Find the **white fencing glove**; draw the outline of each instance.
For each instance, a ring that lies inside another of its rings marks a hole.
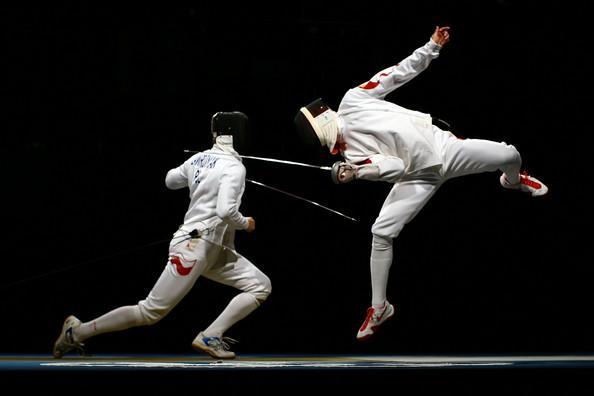
[[[332,181],[336,184],[341,184],[350,182],[356,178],[356,166],[344,162],[336,161],[332,166],[331,171],[331,175]]]
[[[331,168],[331,175],[332,181],[336,184],[344,184],[356,179],[362,179],[375,180],[379,178],[379,168],[374,165],[355,165],[344,162],[336,161]]]

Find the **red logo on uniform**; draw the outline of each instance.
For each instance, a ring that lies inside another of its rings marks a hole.
[[[382,76],[383,77],[390,75],[393,71],[393,69],[389,72],[391,73],[381,73],[378,78],[378,81],[369,81],[366,83],[360,85],[359,87],[363,89],[372,89],[376,87],[380,84],[380,80]],[[399,66],[399,64],[398,64],[393,67],[395,67]]]
[[[172,256],[169,258],[169,262],[176,267],[176,270],[179,275],[184,276],[188,275],[191,271],[195,264],[196,260],[190,262],[191,265],[187,267],[182,264],[182,260],[187,263],[187,262],[178,256]]]

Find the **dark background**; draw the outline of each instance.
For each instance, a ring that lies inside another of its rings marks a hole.
[[[2,9],[2,131],[0,135],[2,191],[2,269],[0,273],[1,353],[49,353],[66,315],[73,313],[86,322],[118,306],[133,304],[146,296],[167,261],[167,244],[150,244],[170,237],[182,221],[188,204],[187,191],[168,191],[163,183],[167,170],[185,161],[184,149],[204,149],[210,146],[209,123],[212,112],[239,110],[251,117],[252,145],[247,154],[329,165],[336,159],[326,154],[304,150],[292,122],[298,108],[321,96],[336,108],[345,91],[402,59],[428,40],[436,24],[452,26],[452,39],[426,72],[388,97],[392,102],[448,120],[457,135],[509,142],[521,151],[525,168],[548,184],[551,194],[539,200],[501,188],[495,172],[450,180],[396,240],[388,298],[399,307],[399,313],[370,343],[358,344],[354,338],[370,300],[369,262],[371,226],[391,185],[363,182],[336,187],[325,172],[245,160],[248,177],[298,194],[361,219],[358,225],[296,200],[247,184],[241,212],[258,220],[255,234],[238,233],[236,247],[272,278],[273,293],[261,308],[227,333],[240,341],[238,353],[594,353],[591,234],[592,158],[591,95],[592,47],[583,10],[568,2],[524,3],[501,1],[399,2],[334,6],[283,3],[274,5],[215,5],[108,7],[81,5]],[[201,278],[188,296],[159,324],[101,336],[87,341],[91,353],[186,353],[195,334],[208,326],[236,291]]]

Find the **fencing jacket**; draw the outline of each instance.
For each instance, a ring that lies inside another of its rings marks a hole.
[[[345,144],[340,151],[348,163],[373,163],[380,166],[380,180],[396,182],[402,175],[441,164],[441,159],[434,145],[431,115],[407,109],[385,100],[386,95],[409,81],[427,68],[432,60],[438,57],[440,46],[431,40],[428,43],[414,51],[411,55],[396,65],[379,72],[369,81],[346,92],[338,109],[342,138]]]
[[[215,144],[212,149],[195,154],[178,167],[170,170],[167,174],[165,182],[169,189],[178,189],[189,186],[190,204],[184,218],[183,229],[189,231],[196,229],[201,232],[210,233],[210,237],[206,237],[216,243],[220,243],[226,230],[247,229],[249,221],[239,211],[241,200],[245,187],[245,180],[246,170],[240,159],[232,149]]]

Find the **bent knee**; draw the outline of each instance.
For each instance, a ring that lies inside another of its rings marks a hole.
[[[272,290],[271,281],[268,276],[263,274],[258,278],[258,282],[256,287],[251,290],[250,289],[250,293],[254,295],[258,301],[260,303],[264,302],[270,294]]]
[[[520,154],[517,149],[513,145],[509,145],[503,142],[502,144],[505,149],[501,150],[499,161],[502,166],[507,166],[519,164],[521,163],[521,158]]]
[[[404,227],[406,223],[406,220],[402,218],[398,219],[391,218],[387,218],[378,218],[371,228],[371,232],[375,240],[376,238],[378,243],[388,243],[391,245],[393,239],[397,238]]]
[[[372,244],[372,249],[378,251],[382,251],[391,249],[393,244],[393,240],[391,237],[387,237],[374,234],[373,233]]]
[[[140,301],[138,305],[140,313],[140,325],[152,325],[158,322],[162,319],[169,313],[170,309],[156,307],[150,303],[146,300],[142,300],[144,301]]]

